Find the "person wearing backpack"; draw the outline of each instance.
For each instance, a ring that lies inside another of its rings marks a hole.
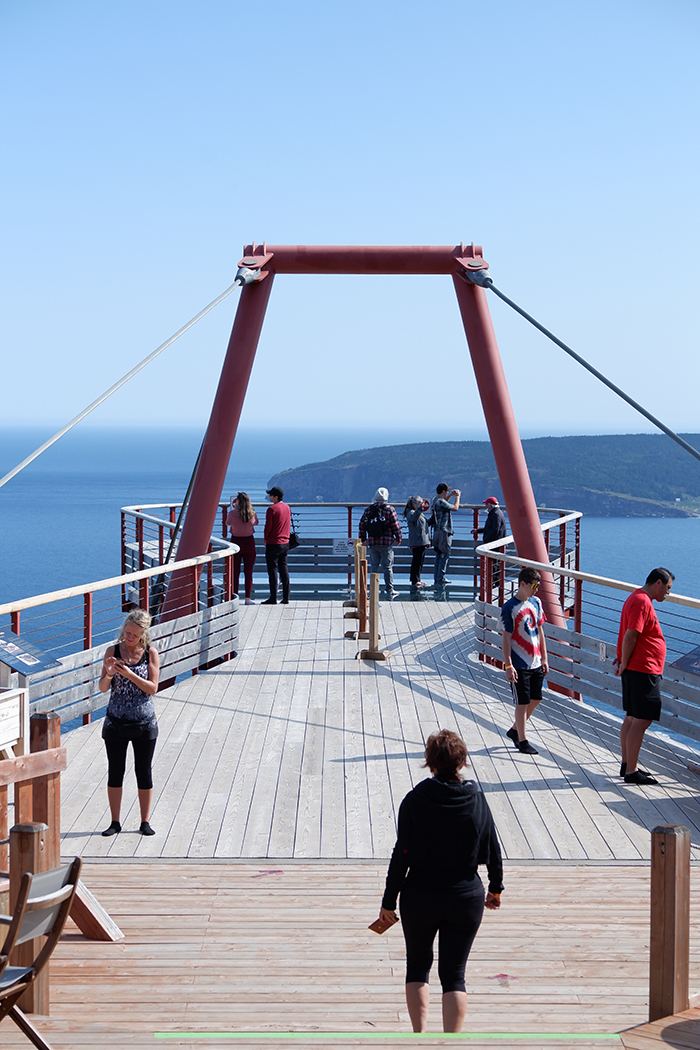
[[[452,520],[452,512],[459,510],[461,493],[457,488],[449,491],[446,483],[440,483],[436,490],[437,494],[432,503],[432,514],[429,523],[433,528],[433,546],[435,550],[434,579],[434,585],[436,589],[444,589],[446,582],[446,573],[451,551],[451,547],[454,530]],[[454,496],[454,504],[447,502]]]
[[[394,588],[393,577],[394,545],[398,546],[402,540],[402,532],[395,509],[388,501],[388,491],[384,488],[378,488],[375,494],[374,502],[365,509],[359,523],[359,537],[362,543],[367,545],[370,573],[384,572],[386,596],[392,601],[399,595]]]

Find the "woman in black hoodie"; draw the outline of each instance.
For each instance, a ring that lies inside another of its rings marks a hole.
[[[430,736],[425,749],[425,763],[433,775],[420,783],[405,797],[399,809],[397,842],[389,866],[380,917],[386,921],[396,920],[395,907],[400,892],[400,914],[407,950],[406,1000],[414,1032],[426,1032],[429,1001],[429,973],[432,965],[434,938],[439,933],[438,972],[442,987],[443,1031],[460,1032],[466,1011],[465,966],[485,908],[494,910],[500,907],[500,895],[503,888],[501,853],[491,812],[481,790],[474,782],[461,779],[460,770],[467,765],[467,747],[457,734],[444,730]],[[485,863],[490,878],[487,896],[476,868]]]

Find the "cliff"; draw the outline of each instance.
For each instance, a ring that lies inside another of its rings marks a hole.
[[[537,503],[555,508],[578,509],[595,516],[696,517],[700,503],[700,463],[663,435],[642,434],[528,439],[523,445]],[[324,462],[309,464],[274,475],[268,483],[282,486],[289,501],[369,502],[380,485],[389,489],[391,501],[400,504],[412,493],[432,496],[439,481],[461,489],[464,502],[477,504],[491,494],[503,499],[489,442],[433,442],[390,446],[348,452]],[[685,435],[686,439],[697,448],[699,435]]]

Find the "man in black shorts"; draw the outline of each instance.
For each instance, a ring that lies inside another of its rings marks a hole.
[[[515,722],[506,734],[522,754],[538,755],[536,748],[526,738],[526,723],[540,702],[542,695],[542,686],[549,667],[544,629],[545,616],[541,601],[535,596],[541,581],[540,573],[533,568],[525,567],[519,572],[517,593],[502,606],[501,613],[503,630],[502,643],[506,677],[511,686],[516,704]]]
[[[661,682],[667,646],[651,601],[663,602],[671,590],[674,576],[668,569],[659,566],[650,573],[643,587],[633,592],[623,606],[617,645],[616,672],[622,679],[623,706],[625,717],[620,734],[622,758],[620,773],[626,783],[653,785],[659,783],[649,773],[638,768],[638,758],[644,734],[653,721],[659,721],[661,710]]]

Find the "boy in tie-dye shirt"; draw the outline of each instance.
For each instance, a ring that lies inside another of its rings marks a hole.
[[[541,580],[539,572],[531,568],[523,568],[518,576],[519,587],[516,595],[505,603],[501,610],[503,630],[502,644],[506,677],[511,686],[516,705],[514,725],[506,733],[521,753],[533,755],[539,753],[526,738],[526,723],[542,699],[542,685],[548,670],[546,642],[543,628],[545,617],[541,601],[535,596]]]

